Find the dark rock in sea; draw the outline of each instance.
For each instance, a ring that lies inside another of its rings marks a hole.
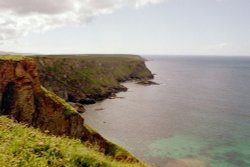
[[[148,80],[145,80],[137,82],[137,84],[144,85],[160,85],[158,83]]]
[[[82,99],[78,102],[81,104],[94,104],[97,102],[93,99],[89,98],[84,98],[86,99]]]
[[[95,111],[101,111],[105,109],[103,108],[99,108],[95,109]]]
[[[115,98],[120,99],[124,99],[126,97],[122,97],[118,96]]]

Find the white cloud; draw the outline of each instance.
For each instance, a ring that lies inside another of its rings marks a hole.
[[[0,9],[3,10],[8,10],[14,12],[18,14],[25,14],[36,13],[53,14],[60,13],[65,11],[72,10],[74,7],[73,1],[67,0],[60,0],[60,3],[59,1],[51,0],[10,0],[0,0]]]
[[[158,3],[164,0],[137,0],[135,4],[136,7],[145,6],[143,5],[152,4]]]
[[[0,0],[0,41],[15,39],[21,36],[25,35],[30,32],[37,32],[70,24],[76,24],[74,25],[85,24],[91,21],[95,17],[101,14],[113,12],[116,9],[120,8],[124,6],[131,6],[138,7],[150,4],[156,4],[164,0]]]
[[[217,48],[222,49],[228,46],[228,43],[226,42],[222,42],[224,43],[219,43],[215,45],[213,45]]]
[[[203,49],[223,49],[228,47],[229,45],[230,44],[226,42],[222,42],[220,43],[216,43],[208,45],[202,46]]]

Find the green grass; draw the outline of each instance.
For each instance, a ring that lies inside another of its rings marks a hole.
[[[80,140],[71,139],[64,137],[58,137],[52,136],[42,133],[38,130],[28,126],[20,124],[14,122],[5,116],[0,116],[0,163],[2,167],[27,166],[37,167],[54,166],[59,166],[80,167],[78,166],[87,167],[87,166],[94,167],[100,167],[104,166],[107,167],[111,166],[118,167],[129,167],[136,166],[134,167],[144,166],[143,164],[135,163],[119,162],[115,160],[110,156],[106,156],[96,151],[95,147],[90,148],[80,142]]]
[[[52,98],[56,102],[63,105],[65,107],[64,112],[65,115],[68,116],[72,114],[77,114],[77,111],[69,104],[63,99],[58,96],[52,92],[46,89],[45,87],[41,86],[41,90],[48,96]]]
[[[117,145],[112,143],[105,139],[104,138],[109,145],[109,146],[106,151],[106,155],[107,154],[117,159],[119,157],[121,158],[127,155],[131,155],[130,153],[123,148]],[[85,122],[84,127],[94,136],[99,135],[99,133],[93,129],[88,125]]]
[[[85,55],[81,56],[71,55],[50,55],[52,56],[37,57],[33,57],[37,62],[40,73],[40,78],[43,85],[51,90],[55,87],[60,89],[54,92],[61,95],[60,90],[66,90],[72,94],[79,94],[73,92],[79,92],[92,95],[99,94],[113,88],[116,88],[120,86],[119,82],[128,80],[126,79],[131,79],[131,77],[144,79],[149,77],[151,73],[144,65],[144,61],[141,57],[133,55]]]
[[[30,59],[28,57],[16,55],[0,55],[0,60],[6,60],[19,61],[27,59]]]
[[[106,60],[111,61],[115,60],[115,61],[123,59],[136,60],[134,61],[140,60],[144,60],[143,58],[138,55],[128,54],[63,54],[57,55],[53,54],[55,55],[47,55],[35,56],[35,57],[48,57],[59,58],[59,59],[64,58],[69,58],[81,60]],[[33,55],[29,57],[34,57]]]

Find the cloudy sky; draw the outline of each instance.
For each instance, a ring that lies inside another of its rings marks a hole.
[[[220,55],[250,55],[250,0],[0,0],[0,50],[29,53],[123,53],[146,54],[155,54]]]

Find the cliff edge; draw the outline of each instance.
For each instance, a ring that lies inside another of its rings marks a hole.
[[[21,122],[34,127],[41,129],[41,131],[58,136],[67,136],[71,138],[76,138],[88,143],[92,147],[97,147],[99,151],[108,156],[112,157],[118,161],[122,161],[132,163],[140,163],[137,159],[129,153],[120,147],[108,141],[88,126],[84,124],[84,119],[77,113],[73,107],[72,107],[62,99],[56,95],[40,85],[39,75],[35,61],[30,58],[28,58],[17,56],[0,56],[0,115],[7,115],[18,122]]]
[[[133,55],[80,55],[76,56],[72,55],[63,55],[65,56],[58,55],[49,56],[35,57],[35,60],[38,66],[40,79],[42,84],[48,89],[52,91],[62,98],[66,100],[66,101],[84,104],[94,103],[95,101],[99,101],[107,98],[111,96],[120,91],[125,91],[128,89],[123,86],[119,83],[130,80],[147,80],[153,78],[152,74],[145,65],[145,60],[139,56]]]

